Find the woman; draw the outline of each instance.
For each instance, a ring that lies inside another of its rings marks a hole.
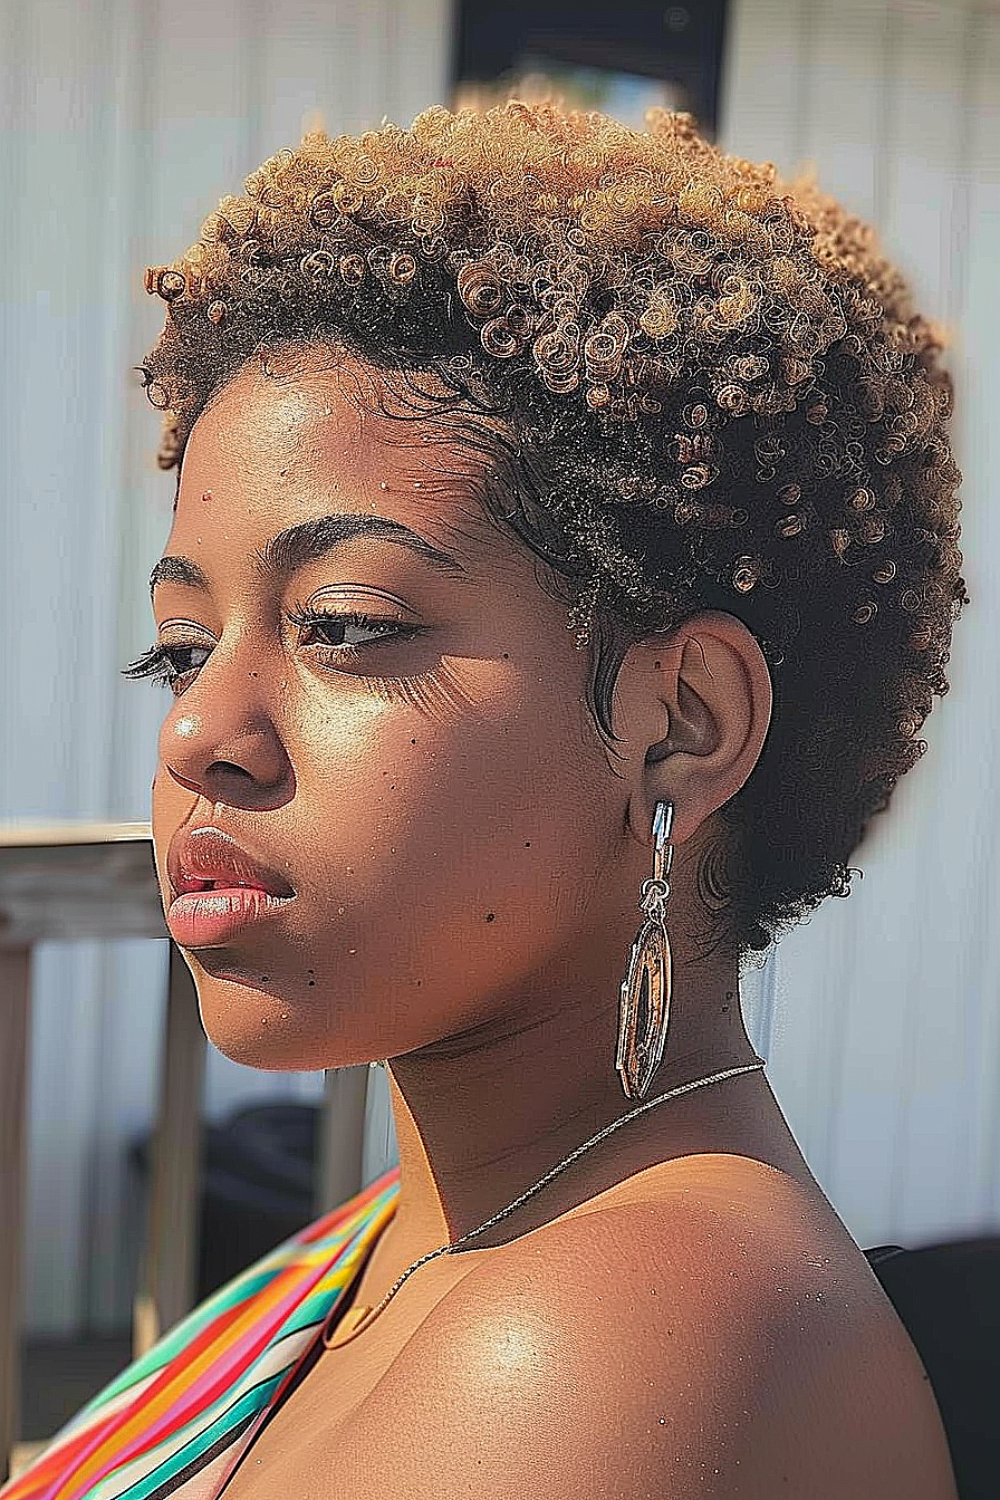
[[[698,136],[690,115],[658,112],[640,134],[601,116],[512,103],[482,116],[436,110],[358,138],[313,134],[267,161],[206,223],[195,247],[145,280],[166,303],[165,328],[142,368],[150,399],[166,412],[160,464],[179,469],[172,530],[152,579],[157,645],[127,670],[170,686],[151,806],[157,870],[169,926],[195,976],[206,1034],[230,1058],[267,1070],[330,1068],[386,1058],[401,1165],[209,1301],[77,1417],[7,1496],[358,1497],[795,1497],[954,1500],[948,1444],[920,1359],[864,1258],[798,1151],[741,1021],[738,968],[827,895],[849,893],[847,860],[925,744],[916,736],[945,680],[952,625],[966,601],[948,431],[953,397],[938,338],[860,223],[811,184],[781,185],[773,168],[724,155]]]

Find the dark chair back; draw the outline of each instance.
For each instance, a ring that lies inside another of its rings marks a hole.
[[[996,1500],[1000,1493],[1000,1235],[963,1240],[910,1249],[892,1245],[874,1247],[864,1252],[922,1359],[935,1394],[949,1442],[960,1500]]]

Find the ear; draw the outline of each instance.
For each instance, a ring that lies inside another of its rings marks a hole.
[[[759,643],[744,622],[722,611],[702,611],[666,635],[646,636],[628,648],[616,682],[615,703],[620,715],[619,773],[632,779],[628,816],[632,831],[643,845],[650,843],[653,816],[658,800],[674,802],[671,841],[683,844],[714,811],[732,798],[748,779],[761,754],[771,720],[773,694],[769,669]]]

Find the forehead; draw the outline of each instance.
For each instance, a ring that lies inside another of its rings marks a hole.
[[[195,422],[183,458],[169,552],[193,531],[203,538],[221,527],[231,548],[234,524],[249,550],[291,524],[329,513],[364,512],[397,521],[458,558],[470,572],[502,564],[531,566],[521,545],[491,521],[476,497],[486,461],[463,444],[448,421],[409,409],[378,373],[343,354],[312,351],[271,355],[248,363],[221,389]]]

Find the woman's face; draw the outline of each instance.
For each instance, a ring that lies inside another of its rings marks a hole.
[[[214,825],[282,879],[294,894],[227,930],[180,928],[177,934],[195,976],[206,1034],[230,1058],[263,1069],[310,1069],[398,1056],[508,1015],[542,972],[571,974],[602,936],[602,902],[616,903],[608,864],[622,835],[628,786],[613,774],[585,703],[588,654],[575,648],[563,606],[539,587],[533,555],[491,525],[461,482],[473,460],[436,428],[369,413],[352,395],[352,365],[311,367],[277,381],[248,364],[197,421],[187,445],[166,556],[188,560],[163,567],[153,595],[159,645],[173,648],[173,696],[161,730],[151,813],[157,868],[165,909],[174,899],[167,858],[173,836]],[[364,625],[344,620],[351,612],[371,617]]]

